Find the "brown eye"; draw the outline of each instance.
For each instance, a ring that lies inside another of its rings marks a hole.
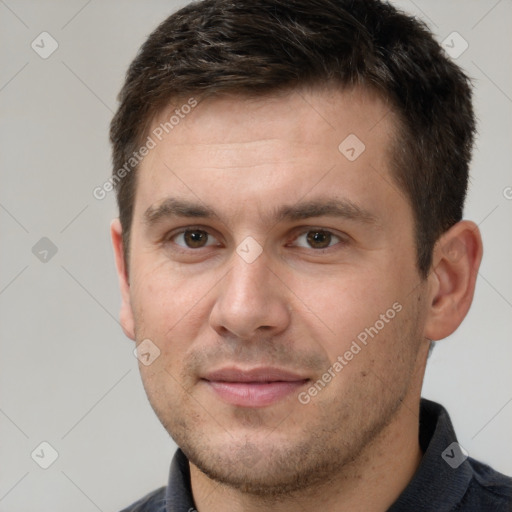
[[[203,230],[197,229],[188,229],[172,237],[175,243],[180,246],[195,249],[204,247],[208,245],[212,245],[212,242],[209,241],[209,236],[207,232]],[[216,240],[212,237],[214,242]]]
[[[187,230],[184,234],[184,240],[187,246],[191,248],[197,248],[205,246],[208,240],[208,235],[205,231],[199,230]]]
[[[329,247],[332,241],[332,235],[330,232],[321,230],[311,231],[307,232],[306,238],[307,242],[312,248],[317,249],[323,249]]]

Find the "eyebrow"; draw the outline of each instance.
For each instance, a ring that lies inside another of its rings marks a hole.
[[[278,209],[275,216],[276,221],[280,221],[289,220],[293,221],[316,217],[326,216],[339,217],[368,224],[377,223],[377,217],[369,211],[347,199],[330,199],[328,200],[316,200],[304,202],[289,206],[284,206]]]
[[[183,200],[176,199],[171,197],[166,199],[157,205],[150,206],[144,213],[144,222],[149,225],[155,224],[166,218],[176,217],[195,218],[211,218],[215,216],[214,211],[211,209],[201,204]]]
[[[367,224],[376,224],[378,220],[374,214],[349,200],[345,199],[319,199],[310,201],[302,202],[292,205],[285,205],[276,209],[271,216],[270,221],[278,222],[303,220],[309,218],[326,216],[343,218]],[[200,203],[169,197],[158,204],[150,206],[144,213],[144,222],[149,226],[156,224],[165,219],[177,217],[186,218],[215,218],[219,217],[212,208]]]

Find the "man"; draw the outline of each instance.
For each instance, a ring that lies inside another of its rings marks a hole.
[[[471,304],[483,247],[475,223],[461,220],[475,126],[468,81],[419,22],[376,0],[208,0],[187,6],[168,18],[151,34],[128,71],[111,129],[119,213],[111,228],[122,296],[121,321],[125,334],[137,343],[143,384],[154,411],[179,448],[172,462],[168,486],[146,496],[125,511],[411,511],[506,511],[512,507],[512,480],[469,457],[459,445],[446,411],[439,405],[419,398],[430,344],[451,334],[463,320]]]

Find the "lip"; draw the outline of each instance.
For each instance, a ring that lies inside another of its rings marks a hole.
[[[232,405],[243,407],[264,407],[282,400],[308,382],[309,378],[287,370],[271,367],[264,367],[245,369],[230,367],[210,372],[202,377],[202,381],[220,398],[225,402]]]

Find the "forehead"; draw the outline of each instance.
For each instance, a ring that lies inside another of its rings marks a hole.
[[[180,195],[190,199],[221,202],[227,207],[241,200],[245,205],[244,210],[250,210],[250,204],[261,202],[263,198],[271,206],[284,199],[294,201],[315,191],[325,195],[326,190],[361,195],[368,186],[375,193],[388,186],[381,176],[389,176],[390,155],[395,129],[395,119],[390,106],[376,94],[362,89],[339,90],[327,89],[298,90],[255,98],[234,95],[206,99],[192,108],[184,107],[193,103],[188,99],[172,103],[154,119],[149,133],[156,143],[140,166],[137,192],[136,211],[150,206],[170,195]]]
[[[380,130],[375,131],[374,136],[390,131],[395,122],[391,102],[372,89],[357,87],[341,89],[332,85],[321,87],[305,87],[279,91],[271,94],[255,96],[225,93],[220,95],[196,100],[193,95],[175,100],[155,116],[151,123],[151,132],[164,128],[163,138],[170,144],[177,145],[189,143],[196,144],[241,143],[254,140],[261,136],[262,126],[270,134],[278,134],[280,139],[304,141],[326,132],[339,139],[348,128],[367,138],[376,126],[386,119]],[[219,123],[224,123],[224,130],[219,132],[210,128],[217,128]],[[192,103],[198,106],[187,108]]]

